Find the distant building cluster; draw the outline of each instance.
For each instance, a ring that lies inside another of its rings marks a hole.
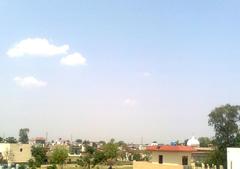
[[[117,160],[122,161],[148,161],[153,164],[172,165],[179,165],[188,166],[193,164],[200,163],[205,160],[206,160],[208,156],[214,149],[211,144],[207,147],[200,147],[199,141],[195,137],[191,137],[188,141],[184,143],[172,142],[168,145],[163,144],[159,144],[155,141],[149,144],[127,144],[123,142],[118,142],[118,148],[121,153]],[[56,140],[48,141],[43,137],[36,137],[36,138],[29,140],[29,144],[13,143],[0,143],[0,159],[4,160],[10,164],[15,164],[26,163],[33,158],[31,152],[32,147],[37,146],[43,147],[47,151],[47,155],[50,155],[53,150],[56,146],[64,146],[68,151],[68,157],[67,162],[70,163],[76,162],[80,157],[85,155],[86,147],[89,146],[101,150],[101,149],[105,143],[104,141],[94,142],[86,140],[77,139],[76,141],[65,140],[61,138]]]

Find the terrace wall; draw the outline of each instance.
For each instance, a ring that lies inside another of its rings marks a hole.
[[[147,162],[138,162],[134,161],[133,164],[133,169],[183,169],[185,168],[181,165],[176,165],[166,164],[162,164]]]

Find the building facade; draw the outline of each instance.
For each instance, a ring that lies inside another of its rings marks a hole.
[[[29,144],[16,144],[4,143],[0,143],[0,154],[3,158],[5,160],[9,163],[13,164],[14,163],[26,163],[32,158],[31,151],[31,145]]]
[[[231,169],[239,169],[240,167],[240,148],[227,148],[227,165],[228,167],[226,168]]]
[[[191,164],[192,157],[192,153],[197,150],[189,146],[169,146],[163,145],[165,146],[151,146],[147,147],[147,152],[148,150],[151,154],[151,156],[152,156],[150,161],[154,163],[165,164],[183,165],[186,166]]]

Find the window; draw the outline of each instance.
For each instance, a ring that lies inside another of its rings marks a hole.
[[[182,159],[182,165],[188,165],[188,156],[183,156]]]
[[[163,162],[163,155],[159,155],[159,163],[162,164]]]

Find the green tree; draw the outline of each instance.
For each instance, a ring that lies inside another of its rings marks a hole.
[[[54,162],[52,163],[57,164],[61,166],[61,168],[63,168],[63,164],[64,164],[68,156],[68,150],[63,146],[58,146],[56,147],[55,147],[51,155],[51,162]]]
[[[127,144],[123,141],[119,141],[117,144],[121,147],[127,146],[125,145]]]
[[[145,161],[149,161],[151,156],[151,153],[148,151],[143,151],[143,156],[144,154],[143,160]]]
[[[184,141],[184,145],[187,146],[187,143],[189,139],[185,139]]]
[[[29,140],[28,136],[29,130],[28,128],[23,128],[19,130],[19,142],[21,142],[23,144],[28,144]]]
[[[28,165],[30,169],[36,169],[37,167],[36,162],[32,159],[31,158],[28,162]]]
[[[13,137],[7,137],[5,140],[6,143],[17,143],[17,139]]]
[[[202,161],[206,164],[215,165],[217,165],[219,169],[219,166],[223,164],[222,160],[222,156],[224,156],[223,152],[216,148],[213,152],[211,152],[206,160],[207,161]]]
[[[85,156],[81,156],[77,161],[77,164],[85,168],[90,169],[92,165],[92,169],[96,164],[94,166],[94,154],[96,153],[96,149],[92,147],[88,146],[86,146],[86,150],[85,151],[86,155]]]
[[[19,169],[26,169],[28,167],[24,164],[20,164],[19,167]]]
[[[106,144],[106,142],[102,140],[103,141],[99,141],[99,144],[104,145]]]
[[[99,164],[104,163],[106,158],[104,154],[104,152],[100,151],[96,151],[94,155],[93,164],[94,167]]]
[[[115,161],[117,158],[119,150],[118,148],[118,144],[116,143],[115,143],[114,139],[111,139],[111,141],[104,145],[102,146],[104,147],[102,147],[105,158],[106,161],[108,165],[113,165]]]
[[[44,147],[38,146],[33,146],[31,150],[32,156],[34,157],[35,161],[37,167],[39,167],[47,161],[46,151]]]
[[[209,145],[210,143],[211,145],[211,139],[207,137],[199,137],[199,139],[198,139],[200,143],[200,147],[208,147]]]
[[[84,140],[83,143],[83,145],[89,145],[90,143],[90,141],[88,140]]]
[[[47,169],[57,169],[57,166],[54,164],[49,166],[48,165]]]
[[[141,161],[141,154],[139,153],[134,153],[133,156],[133,160],[137,161]]]
[[[215,137],[213,141],[213,144],[216,148],[215,152],[211,156],[211,161],[214,161],[218,163],[217,165],[223,165],[225,169],[226,168],[227,160],[227,147],[234,147],[238,145],[237,140],[238,142],[239,136],[239,128],[238,123],[240,119],[240,113],[239,115],[240,107],[240,106],[234,106],[227,104],[228,105],[221,106],[214,109],[209,115],[209,119],[208,124],[214,128],[215,132]]]
[[[1,136],[0,138],[0,143],[3,143],[4,141],[4,140]]]
[[[79,144],[83,143],[82,142],[82,139],[76,139],[75,142]]]

